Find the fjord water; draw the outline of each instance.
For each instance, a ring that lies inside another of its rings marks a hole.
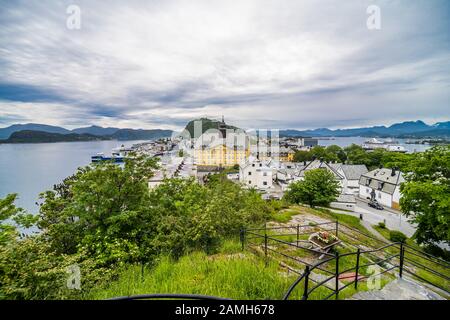
[[[39,193],[52,189],[53,185],[59,183],[65,178],[75,173],[78,167],[84,166],[90,164],[90,157],[102,151],[106,155],[111,154],[111,150],[122,145],[128,147],[135,143],[143,141],[92,141],[90,142],[37,143],[35,144],[0,144],[0,199],[10,193],[18,193],[18,200],[16,204],[32,213],[36,214],[38,210],[36,203]]]
[[[341,147],[346,147],[352,144],[361,145],[370,138],[364,137],[328,137],[326,138],[318,138],[318,144],[322,146],[337,145]],[[403,146],[407,151],[408,153],[415,152],[422,152],[431,147],[431,145],[425,144],[407,144],[408,139],[398,139],[394,138],[394,144]],[[383,141],[387,140],[379,138]],[[410,139],[413,140],[419,140],[417,139]]]

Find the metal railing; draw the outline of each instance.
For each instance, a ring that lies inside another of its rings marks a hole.
[[[286,226],[280,227],[244,229],[240,230],[240,239],[243,251],[246,246],[252,249],[260,250],[264,254],[266,263],[271,255],[285,258],[292,262],[304,266],[303,273],[292,266],[289,270],[299,275],[280,299],[288,300],[299,285],[303,285],[302,300],[307,300],[317,290],[324,287],[330,292],[320,299],[326,300],[332,298],[339,299],[339,293],[353,284],[356,291],[361,280],[397,270],[400,278],[405,274],[435,288],[440,290],[446,295],[450,296],[450,263],[444,260],[404,243],[399,242],[391,243],[378,239],[355,228],[340,224],[336,221],[313,224]],[[346,243],[347,247],[353,247],[355,251],[340,254],[325,252],[303,245],[307,240],[301,239],[302,236],[314,233],[318,230],[332,232],[336,235],[359,241],[352,233],[356,233],[361,237],[380,245],[376,249],[364,250],[354,244]],[[191,294],[144,294],[138,295],[117,297],[109,300],[179,299],[208,300],[227,300],[229,299],[214,296]],[[310,263],[299,257],[277,250],[274,245],[295,249],[305,250],[311,253],[323,255],[324,259],[314,263]],[[363,274],[362,269],[373,265],[383,266],[384,270],[369,276]],[[340,260],[354,258],[354,264],[345,270],[340,269]],[[339,280],[343,280],[342,274],[353,272],[348,283],[341,285]],[[327,275],[324,279],[316,280],[312,276],[315,271],[324,273]],[[294,237],[293,241],[278,239],[282,237]],[[332,270],[325,268],[330,265],[334,266]],[[325,285],[331,281],[333,285]]]
[[[230,299],[213,296],[204,295],[190,294],[141,294],[143,295],[122,296],[109,299],[107,300],[136,300],[159,299],[180,299],[187,300],[185,299],[194,300],[228,300]]]
[[[243,251],[247,247],[263,253],[267,264],[270,258],[281,257],[287,261],[298,263],[305,267],[302,272],[285,264],[290,270],[299,275],[281,298],[286,301],[302,282],[303,286],[302,300],[306,300],[316,289],[325,288],[331,292],[322,299],[327,299],[334,297],[339,300],[339,293],[351,285],[357,290],[359,281],[369,278],[398,270],[398,276],[402,278],[404,273],[450,295],[450,262],[440,259],[402,242],[388,243],[365,233],[355,228],[341,225],[337,221],[314,224],[286,226],[282,227],[243,229],[240,234],[240,239]],[[316,232],[318,228],[322,231],[334,232],[335,236],[341,235],[362,242],[351,233],[355,232],[380,246],[375,249],[363,250],[357,246],[351,244],[347,246],[354,247],[356,251],[341,254],[325,252],[302,244],[307,241],[300,239],[302,235],[307,235]],[[296,256],[287,253],[279,248],[300,249],[321,255],[325,259],[312,264]],[[384,268],[380,272],[367,276],[361,273],[362,269],[373,265],[377,265]],[[354,264],[346,270],[340,270],[340,261],[347,258],[354,258]],[[310,277],[314,271],[326,273],[325,279],[318,281]],[[352,272],[351,281],[340,286],[341,275]],[[325,267],[334,264],[334,270],[330,271]],[[293,241],[280,240],[280,238],[287,237],[291,240],[295,237]],[[328,284],[334,282],[333,287]],[[363,264],[363,260],[369,262]]]

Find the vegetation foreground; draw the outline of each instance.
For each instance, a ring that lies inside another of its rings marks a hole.
[[[97,164],[82,168],[54,188],[41,194],[39,214],[33,217],[14,205],[17,195],[12,194],[0,200],[0,299],[100,299],[142,293],[187,293],[206,294],[235,299],[279,299],[296,277],[285,272],[274,261],[265,266],[265,261],[242,250],[237,242],[239,229],[264,226],[268,221],[289,222],[292,216],[298,213],[298,203],[308,204],[311,208],[307,213],[338,221],[366,232],[355,217],[333,214],[313,207],[327,205],[337,195],[336,186],[326,172],[313,171],[303,180],[292,185],[282,201],[264,201],[256,190],[244,188],[226,179],[224,174],[212,175],[205,186],[186,179],[167,179],[155,189],[149,190],[147,182],[157,167],[156,159],[137,156],[127,160],[123,168],[111,163]],[[401,204],[411,219],[419,225],[414,241],[425,245],[435,241],[449,241],[450,152],[448,147],[435,147],[408,160],[404,167],[409,168],[405,183],[402,187],[404,194]],[[24,235],[19,231],[34,226],[40,233]],[[319,288],[310,299],[319,299],[325,295]],[[353,286],[349,286],[340,298],[352,295]],[[300,298],[302,293],[296,290],[291,298]],[[70,286],[78,278],[78,285]]]

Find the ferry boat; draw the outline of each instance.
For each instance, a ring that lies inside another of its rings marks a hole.
[[[398,144],[395,143],[397,142],[389,139],[385,141],[379,140],[375,138],[371,139],[367,140],[362,144],[362,148],[366,150],[384,149],[388,151],[399,152],[406,152],[407,150],[402,146]]]
[[[90,157],[92,162],[113,161],[115,163],[123,163],[128,155],[129,153],[133,151],[133,149],[129,148],[125,148],[123,144],[122,146],[118,148],[114,148],[112,151],[112,155],[110,156],[105,156],[104,153],[98,153],[95,155]]]

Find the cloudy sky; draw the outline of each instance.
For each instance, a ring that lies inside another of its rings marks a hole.
[[[191,119],[202,116],[217,117],[224,115],[227,121],[245,128],[281,128],[354,127],[421,119],[429,123],[450,120],[450,3],[445,0],[387,1],[265,0],[218,1],[212,0],[106,1],[14,1],[0,0],[0,128],[15,123],[36,122],[63,126],[70,128],[94,124],[105,126],[178,129]],[[367,6],[375,4],[381,9],[381,30],[367,29]],[[65,11],[70,4],[77,4],[81,10],[81,29],[69,29],[66,24],[69,15]]]

